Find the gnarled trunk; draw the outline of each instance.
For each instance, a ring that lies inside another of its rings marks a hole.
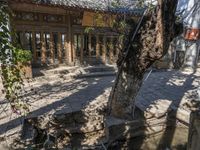
[[[167,50],[168,50],[169,44],[173,37],[173,28],[175,20],[175,13],[177,2],[177,0],[159,0],[159,3],[155,11],[149,11],[147,15],[144,16],[141,26],[138,31],[133,42],[129,39],[135,34],[131,32],[127,40],[126,45],[124,49],[126,54],[122,59],[118,61],[119,63],[119,69],[118,73],[117,78],[111,92],[109,100],[110,104],[109,109],[110,107],[110,115],[120,118],[125,119],[132,119],[134,110],[135,103],[135,99],[140,88],[142,84],[143,77],[146,71],[155,61],[159,59],[166,54]]]

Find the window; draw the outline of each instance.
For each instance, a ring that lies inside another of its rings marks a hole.
[[[25,32],[25,35],[23,48],[27,50],[31,50],[32,52],[32,33],[30,32]]]
[[[43,16],[43,20],[47,22],[57,22],[55,23],[63,22],[63,16],[59,15],[54,15],[44,14]]]
[[[101,57],[103,54],[103,36],[100,35],[99,38],[99,43],[100,47],[99,48],[99,53]]]
[[[39,19],[38,14],[34,13],[26,12],[15,12],[15,18],[19,20],[28,21],[38,21]]]
[[[89,56],[89,47],[88,42],[89,38],[88,35],[84,35],[84,44],[83,55],[85,56]]]
[[[96,56],[96,36],[92,35],[91,40],[91,54],[92,56]]]

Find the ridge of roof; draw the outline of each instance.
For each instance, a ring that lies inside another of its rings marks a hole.
[[[135,0],[117,0],[117,3],[116,0],[21,0],[24,2],[39,4],[51,5],[56,6],[61,6],[75,8],[79,7],[77,8],[87,9],[95,11],[100,11],[116,13],[125,14],[132,14],[138,16],[142,15],[145,9],[146,8],[140,8],[135,5],[137,1]]]

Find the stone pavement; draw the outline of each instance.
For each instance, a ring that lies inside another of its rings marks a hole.
[[[56,112],[63,111],[67,112],[79,110],[87,105],[92,101],[93,101],[100,96],[105,92],[107,88],[111,87],[114,77],[97,78],[79,79],[68,79],[66,80],[58,77],[54,80],[50,80],[52,81],[40,79],[33,82],[27,85],[26,89],[27,93],[26,92],[28,102],[30,105],[31,113],[27,117],[33,117],[45,114],[52,114]],[[5,132],[7,135],[11,135],[17,130],[12,130],[20,125],[23,118],[16,115],[9,111],[9,107],[7,107],[7,111],[0,114],[0,136],[4,136]],[[7,104],[6,103],[1,105],[2,110]]]
[[[140,109],[144,111],[144,113],[153,115],[157,117],[160,117],[164,115],[168,112],[172,110],[176,110],[176,115],[179,115],[178,111],[182,113],[182,115],[186,114],[188,118],[184,118],[183,122],[189,123],[189,114],[192,108],[192,105],[195,100],[197,100],[197,91],[196,91],[200,84],[200,69],[198,68],[196,72],[187,71],[187,72],[176,71],[158,72],[153,72],[150,76],[144,83],[137,97],[137,101],[136,104]]]
[[[32,116],[32,117],[45,114],[53,114],[56,112],[71,112],[82,109],[92,104],[96,101],[104,103],[107,101],[110,90],[115,78],[114,76],[76,79],[63,78],[59,76],[55,76],[53,79],[49,80],[39,78],[28,84],[26,84],[26,94],[28,103],[30,104],[31,112],[28,117]],[[200,68],[194,73],[190,72],[172,71],[158,71],[152,72],[148,78],[144,83],[142,88],[137,98],[137,102],[136,103],[139,108],[145,112],[144,114],[149,114],[157,116],[165,114],[168,111],[175,108],[179,108],[188,112],[190,112],[190,103],[195,97],[196,93],[196,89],[200,84]],[[6,137],[13,138],[13,135],[17,136],[18,131],[20,131],[20,127],[24,117],[20,117],[12,113],[9,108],[5,102],[2,102],[0,109],[0,113],[5,107],[7,110],[0,114],[0,137]]]

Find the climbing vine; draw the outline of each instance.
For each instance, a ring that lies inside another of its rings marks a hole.
[[[11,13],[6,3],[0,1],[0,53],[0,75],[2,80],[3,88],[2,92],[5,96],[6,101],[10,104],[12,111],[18,114],[22,114],[25,112],[27,112],[28,108],[26,104],[22,99],[22,94],[23,85],[23,80],[22,78],[23,74],[20,70],[23,64],[30,60],[31,56],[30,52],[25,50],[20,49],[19,47],[15,46],[13,38],[14,37],[14,33],[12,33],[10,27],[9,20]]]

